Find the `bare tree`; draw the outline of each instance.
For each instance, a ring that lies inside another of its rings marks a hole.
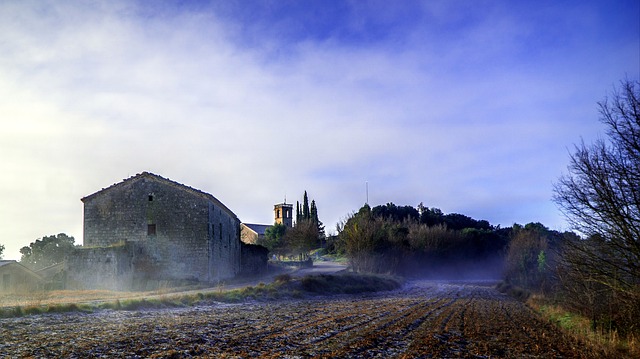
[[[611,98],[598,103],[600,111],[600,120],[606,127],[607,138],[598,140],[589,146],[582,142],[571,156],[567,174],[561,177],[554,187],[554,199],[574,228],[587,236],[591,240],[571,241],[565,243],[568,251],[565,260],[569,266],[579,270],[580,280],[593,282],[608,288],[627,304],[640,303],[640,82],[622,81],[621,87],[613,92]]]

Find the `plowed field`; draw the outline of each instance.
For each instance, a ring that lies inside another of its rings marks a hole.
[[[561,334],[557,329],[540,318],[523,304],[499,293],[489,283],[435,282],[409,282],[402,290],[365,296],[344,296],[228,305],[216,303],[189,308],[140,311],[136,312],[110,311],[46,315],[0,320],[0,356],[17,357],[106,357],[139,358],[155,357],[278,358],[328,357],[343,358],[425,358],[460,357],[479,358],[500,357],[521,358],[600,357],[599,353],[587,349]]]

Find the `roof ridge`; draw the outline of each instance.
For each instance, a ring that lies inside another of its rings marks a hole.
[[[176,186],[189,191],[196,195],[203,196],[215,202],[221,207],[231,214],[236,218],[238,218],[236,214],[214,196],[211,194],[187,185],[170,179],[153,173],[148,171],[143,171],[143,172],[122,180],[122,181],[109,186],[82,198],[81,199],[83,202],[88,199],[91,198],[104,191],[110,190],[116,187],[132,181],[139,178],[147,177],[156,179],[164,182],[171,185]]]

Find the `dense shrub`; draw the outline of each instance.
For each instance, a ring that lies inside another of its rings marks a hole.
[[[404,207],[398,207],[388,204],[382,210],[377,207],[373,210],[367,205],[348,218],[340,230],[339,239],[353,270],[357,272],[390,273],[403,275],[440,276],[467,276],[478,269],[485,270],[488,262],[500,262],[508,234],[499,228],[493,228],[485,221],[476,221],[461,215],[451,216],[457,219],[457,224],[466,223],[477,227],[467,228],[461,230],[448,228],[444,220],[447,216],[442,215],[442,221],[415,220],[414,215],[409,215],[400,221],[398,213],[413,213]],[[486,270],[482,273],[494,277],[500,276],[501,266],[499,263],[490,274]],[[434,217],[433,211],[425,211],[429,216]],[[394,215],[392,210],[402,209]]]

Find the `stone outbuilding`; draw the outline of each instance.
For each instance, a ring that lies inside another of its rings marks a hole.
[[[248,244],[255,244],[265,237],[266,230],[274,225],[243,223],[241,225],[241,241]],[[288,228],[293,227],[293,205],[289,204],[285,202],[274,205],[274,223],[277,224],[283,225]]]
[[[14,260],[0,260],[0,294],[19,293],[28,292],[43,288],[43,281],[42,277],[25,266]]]
[[[249,244],[256,244],[260,240],[264,239],[266,230],[272,226],[270,225],[245,223],[241,223],[241,238],[242,242]]]
[[[144,172],[83,198],[84,212],[83,248],[68,259],[68,283],[76,287],[103,287],[113,289],[125,289],[144,286],[144,282],[151,280],[176,280],[214,282],[234,277],[241,272],[240,221],[236,215],[213,195],[148,172]]]

